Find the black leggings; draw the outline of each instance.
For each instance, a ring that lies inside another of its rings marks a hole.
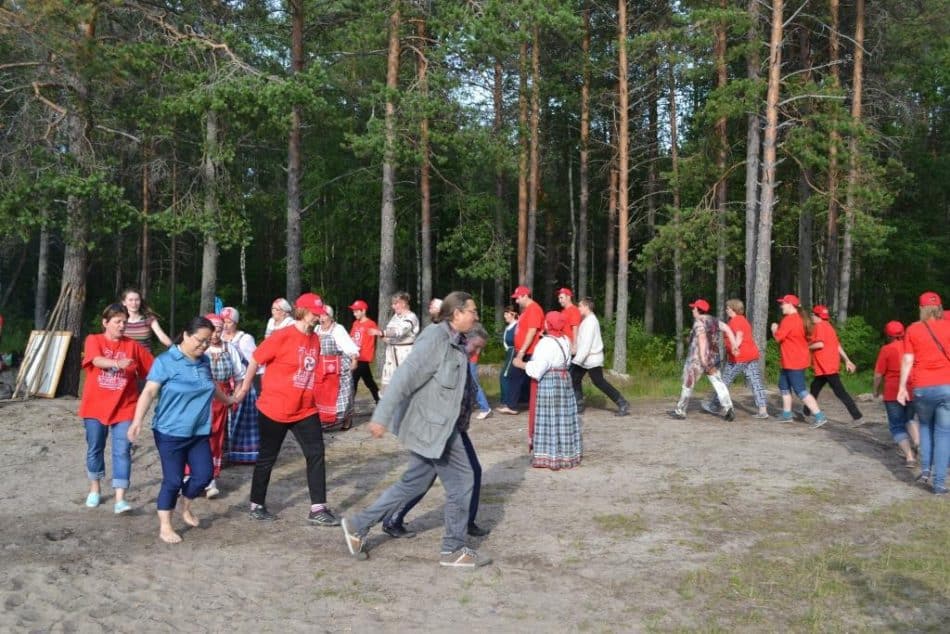
[[[322,504],[326,502],[326,473],[322,425],[316,414],[291,423],[274,422],[259,411],[258,422],[260,433],[260,446],[252,477],[250,501],[255,504],[264,505],[271,472],[288,431],[293,434],[306,459],[306,472],[311,504]]]
[[[357,389],[359,380],[362,379],[365,385],[369,390],[375,403],[378,402],[379,398],[378,387],[373,377],[371,369],[370,362],[366,361],[358,361],[356,369],[352,371],[353,381],[353,392],[355,396]]]
[[[620,393],[605,378],[603,374],[603,367],[599,366],[588,369],[572,363],[570,367],[570,373],[577,403],[583,403],[582,390],[582,381],[585,374],[589,373],[592,381],[595,386],[607,396],[610,400],[619,405],[623,399]]]
[[[839,374],[824,375],[815,376],[810,387],[810,393],[817,399],[823,388],[826,384],[830,385],[836,397],[844,404],[852,418],[855,420],[862,418],[862,414],[856,405],[853,399],[842,384]]]

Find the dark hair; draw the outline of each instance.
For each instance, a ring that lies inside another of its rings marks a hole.
[[[518,307],[513,304],[510,304],[505,306],[505,307],[503,311],[504,312],[512,313],[518,316],[519,312]]]
[[[128,319],[128,309],[120,303],[112,303],[105,308],[101,314],[102,321],[108,321],[117,315],[123,315]]]
[[[465,305],[468,301],[473,299],[471,294],[461,291],[454,291],[445,296],[438,318],[439,321],[443,321],[450,322],[456,310],[463,310]]]
[[[201,316],[196,316],[189,321],[184,328],[184,330],[175,338],[174,343],[178,344],[182,343],[185,335],[194,335],[199,329],[207,329],[213,332],[215,328],[211,321],[206,318]]]
[[[134,293],[140,296],[140,304],[139,313],[143,316],[147,317],[152,316],[158,316],[149,306],[146,301],[142,292],[137,287],[127,287],[119,294],[119,304],[124,303],[125,300],[128,294]]]
[[[595,312],[595,303],[593,297],[586,296],[581,299],[579,303],[585,305],[591,312]]]
[[[408,306],[411,302],[411,297],[409,293],[404,291],[398,291],[393,293],[391,297],[391,302],[394,301],[400,300],[404,301]]]

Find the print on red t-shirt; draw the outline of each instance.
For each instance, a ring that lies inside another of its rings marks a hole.
[[[84,385],[79,411],[79,417],[94,419],[105,425],[132,420],[138,396],[136,378],[144,378],[152,367],[153,356],[141,345],[129,338],[123,337],[116,341],[109,340],[104,334],[92,334],[86,338],[82,367],[87,370],[87,379]],[[96,367],[92,361],[98,357],[119,361],[131,358],[131,362],[125,369]]]
[[[316,413],[316,402],[314,394],[315,375],[320,359],[320,348],[319,337],[315,333],[305,334],[292,325],[274,332],[270,338],[265,339],[253,354],[255,361],[268,367],[263,376],[262,393],[257,402],[259,410],[270,419],[279,422],[296,422]]]
[[[377,323],[370,319],[363,320],[365,321],[355,320],[352,325],[350,333],[351,338],[358,347],[360,351],[358,357],[358,361],[362,361],[369,362],[374,360],[375,355],[376,337],[370,332],[378,329]]]

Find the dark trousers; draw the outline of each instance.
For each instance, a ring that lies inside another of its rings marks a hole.
[[[505,405],[512,409],[518,409],[523,396],[523,392],[529,382],[529,378],[523,369],[516,367],[512,364],[508,370],[508,384],[507,399]],[[529,361],[531,357],[529,354],[522,357],[525,362]]]
[[[316,414],[292,423],[284,423],[274,422],[259,411],[258,422],[260,434],[260,447],[252,478],[250,501],[255,504],[264,505],[271,472],[288,431],[293,434],[305,457],[307,480],[311,504],[322,504],[326,502],[326,474],[322,426]]]
[[[852,418],[855,420],[862,418],[862,414],[856,405],[854,401],[841,382],[839,374],[815,376],[810,387],[810,393],[817,399],[820,393],[826,384],[830,385],[835,395],[845,406]]]
[[[153,434],[160,459],[162,470],[162,480],[157,502],[157,510],[174,510],[179,493],[190,500],[202,495],[212,478],[212,458],[208,435],[189,437],[172,436],[153,430]],[[188,481],[184,482],[186,464],[191,469]]]
[[[623,400],[621,395],[605,378],[603,372],[603,367],[599,366],[588,369],[575,364],[571,364],[570,369],[572,384],[576,400],[578,404],[583,403],[582,381],[585,374],[589,374],[593,384],[613,402],[619,405]]]
[[[357,389],[359,380],[362,379],[365,385],[371,393],[374,402],[378,402],[379,398],[378,387],[374,379],[372,374],[370,362],[366,361],[358,361],[356,369],[352,371],[353,383],[353,392],[355,396]]]
[[[460,436],[470,465],[473,473],[473,487],[469,507],[468,521],[469,525],[474,524],[478,509],[479,503],[481,478],[482,470],[475,449],[467,432],[461,432]],[[385,526],[397,526],[402,524],[406,515],[418,504],[435,482],[436,477],[434,476],[423,494],[419,495],[406,504],[403,508],[384,520]]]

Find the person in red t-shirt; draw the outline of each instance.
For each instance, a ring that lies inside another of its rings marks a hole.
[[[326,505],[326,481],[325,448],[321,423],[317,413],[317,404],[314,392],[317,371],[320,365],[320,339],[314,331],[321,315],[326,313],[322,298],[312,293],[304,293],[295,302],[295,324],[275,332],[255,349],[246,371],[244,382],[234,396],[238,400],[249,390],[258,366],[266,365],[267,371],[263,376],[262,392],[257,401],[259,413],[260,447],[252,478],[250,498],[250,517],[257,520],[273,520],[277,518],[266,509],[265,500],[271,473],[288,430],[293,434],[305,457],[307,480],[311,503],[308,522],[321,526],[339,526],[339,521]]]
[[[571,289],[565,287],[557,290],[557,299],[562,308],[561,312],[565,319],[565,333],[570,341],[572,357],[576,352],[576,342],[578,330],[582,319],[578,306],[573,303],[573,294]]]
[[[365,301],[358,299],[348,306],[353,313],[354,319],[350,332],[350,337],[360,349],[357,361],[357,367],[353,372],[353,386],[354,398],[358,386],[358,382],[361,378],[370,393],[375,403],[379,402],[379,390],[372,374],[371,363],[375,360],[376,338],[383,335],[376,322],[366,316],[368,305]]]
[[[91,508],[99,506],[101,498],[100,480],[105,476],[104,448],[111,429],[112,435],[112,486],[115,492],[114,513],[119,514],[129,512],[133,507],[123,498],[130,483],[131,465],[131,444],[128,437],[128,430],[132,423],[139,394],[138,383],[147,376],[154,359],[147,349],[124,335],[128,313],[125,307],[117,303],[107,307],[101,314],[103,334],[90,334],[86,339],[82,365],[87,373],[78,413],[84,422],[87,444],[86,465],[90,488],[85,504]]]
[[[913,400],[920,427],[920,448],[919,459],[921,471],[917,478],[918,482],[925,484],[929,481],[934,494],[947,495],[946,477],[950,460],[950,321],[943,318],[945,314],[940,297],[937,293],[927,291],[919,297],[919,321],[912,324],[906,329],[904,354],[902,359],[897,401],[902,404],[910,403],[910,389],[913,388]],[[912,372],[914,385],[909,386]]]
[[[875,365],[873,387],[874,397],[883,397],[891,435],[903,453],[908,468],[914,468],[918,465],[916,453],[920,440],[918,424],[913,420],[914,414],[913,402],[901,404],[896,401],[899,387],[901,362],[904,352],[904,328],[900,321],[890,321],[885,325],[884,330],[888,343],[881,347]]]
[[[727,358],[721,379],[728,388],[739,374],[744,375],[746,384],[752,391],[758,412],[752,417],[758,419],[768,419],[767,398],[760,366],[760,352],[753,337],[751,324],[745,316],[744,303],[739,299],[735,298],[727,300],[725,313],[730,318],[727,324],[734,334],[736,346],[726,345]],[[720,415],[721,403],[714,392],[708,401],[701,402],[702,409]]]
[[[829,323],[830,315],[827,307],[819,304],[813,307],[812,316],[813,328],[809,342],[809,348],[813,353],[812,365],[814,376],[809,392],[817,399],[825,384],[829,384],[837,398],[844,404],[853,420],[853,425],[859,426],[864,423],[863,415],[841,382],[839,373],[841,360],[845,360],[845,367],[849,373],[854,373],[856,368],[841,345],[834,327]]]
[[[519,307],[521,312],[515,332],[514,345],[515,353],[514,358],[529,361],[541,334],[544,322],[544,313],[542,307],[531,298],[531,290],[525,286],[518,286],[511,296]],[[524,370],[512,364],[508,372],[508,401],[495,410],[501,413],[513,415],[518,414],[517,410],[523,385],[528,378]],[[532,382],[529,403],[533,403],[538,383]]]
[[[816,428],[823,426],[827,421],[825,414],[821,412],[816,399],[807,390],[805,384],[805,369],[809,367],[811,361],[808,344],[812,331],[812,322],[801,307],[799,298],[791,293],[778,299],[783,317],[781,324],[772,322],[771,329],[774,338],[779,342],[781,363],[779,382],[783,409],[778,419],[781,422],[790,422],[792,418],[792,390],[800,398],[808,409],[814,413],[814,421],[811,427]]]

